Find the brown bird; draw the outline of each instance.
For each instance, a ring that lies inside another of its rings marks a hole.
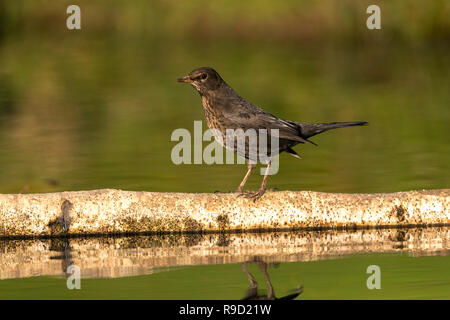
[[[214,129],[221,133],[222,138],[215,137],[218,142],[227,147],[230,145],[224,143],[227,129],[235,130],[240,129],[245,130],[254,129],[257,133],[261,129],[265,129],[267,133],[267,150],[272,151],[268,154],[267,168],[260,188],[257,192],[243,193],[243,188],[251,173],[256,167],[257,156],[261,148],[259,144],[260,136],[256,142],[245,137],[245,150],[239,149],[237,139],[233,140],[231,147],[236,153],[246,158],[248,165],[248,170],[237,190],[239,194],[256,200],[265,193],[270,166],[272,157],[282,152],[286,152],[300,159],[300,156],[291,148],[300,143],[317,144],[307,139],[313,136],[328,130],[344,127],[366,125],[368,122],[344,122],[322,123],[306,123],[283,120],[267,112],[247,101],[236,93],[220,76],[213,68],[202,67],[191,72],[186,76],[178,79],[178,82],[190,83],[200,94],[207,124],[210,129]],[[277,132],[271,133],[273,129],[278,129],[278,146],[277,150],[271,150],[271,138]],[[256,143],[256,157],[250,152]]]

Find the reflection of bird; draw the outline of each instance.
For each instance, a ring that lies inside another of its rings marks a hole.
[[[286,296],[280,298],[276,298],[274,290],[267,271],[267,263],[260,261],[256,262],[249,262],[252,263],[256,263],[259,267],[262,272],[263,272],[268,289],[267,295],[262,295],[258,294],[258,284],[251,273],[248,272],[246,265],[248,263],[242,263],[242,267],[243,271],[247,276],[251,286],[247,289],[247,295],[241,300],[290,300],[294,299],[298,296],[304,291],[302,285],[297,288],[290,294]]]
[[[278,130],[279,144],[278,150],[268,154],[271,158],[280,152],[286,152],[296,157],[300,158],[292,147],[300,143],[309,143],[315,145],[309,138],[325,131],[332,129],[350,126],[358,126],[367,124],[367,122],[348,122],[316,123],[312,124],[283,120],[263,110],[242,98],[229,86],[225,82],[216,71],[210,68],[198,68],[177,81],[191,84],[199,93],[201,97],[206,120],[209,128],[218,130],[222,136],[226,138],[226,130],[231,129],[235,130],[240,129],[244,131],[251,129],[257,130],[266,129],[269,137],[274,128]],[[256,166],[250,150],[247,137],[245,142],[245,152],[239,152],[236,141],[234,141],[234,151],[249,160],[248,170],[237,191],[242,194],[245,183]],[[261,187],[258,191],[244,195],[256,200],[264,194],[271,161],[269,160]],[[270,150],[270,144],[271,138],[267,137],[267,150]],[[258,156],[260,146],[256,145]]]

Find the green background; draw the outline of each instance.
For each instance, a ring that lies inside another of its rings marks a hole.
[[[174,165],[169,157],[176,142],[169,141],[172,131],[178,128],[193,129],[193,120],[204,120],[200,99],[192,87],[175,82],[177,78],[200,66],[212,66],[243,97],[281,118],[304,122],[369,121],[370,126],[337,130],[312,138],[320,147],[309,145],[296,146],[296,150],[304,159],[299,160],[286,155],[281,156],[279,173],[269,179],[269,188],[345,192],[385,192],[448,187],[449,178],[450,62],[448,58],[450,43],[450,3],[446,1],[375,1],[381,8],[382,30],[368,30],[366,8],[374,1],[105,1],[76,1],[81,9],[81,30],[67,30],[66,25],[66,9],[70,1],[2,1],[0,6],[0,192],[9,193],[113,188],[154,191],[204,192],[235,190],[246,171],[244,165]],[[262,177],[254,174],[249,181],[247,188],[257,189]]]

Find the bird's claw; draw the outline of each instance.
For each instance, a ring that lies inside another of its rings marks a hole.
[[[241,195],[247,198],[251,199],[255,202],[263,196],[266,190],[264,189],[259,189],[259,190],[252,192],[250,192],[242,194]]]
[[[235,191],[238,193],[237,197],[246,196],[246,194],[250,191],[245,191],[237,189],[239,190]]]

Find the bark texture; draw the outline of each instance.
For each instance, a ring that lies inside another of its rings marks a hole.
[[[300,191],[269,192],[256,202],[232,193],[220,194],[168,193],[126,191],[107,189],[100,190],[36,194],[0,194],[0,237],[29,236],[49,236],[85,234],[137,233],[142,232],[199,232],[212,231],[297,229],[308,228],[328,228],[341,227],[346,228],[378,226],[431,225],[444,225],[450,223],[450,189],[401,192],[388,194],[342,194]]]

